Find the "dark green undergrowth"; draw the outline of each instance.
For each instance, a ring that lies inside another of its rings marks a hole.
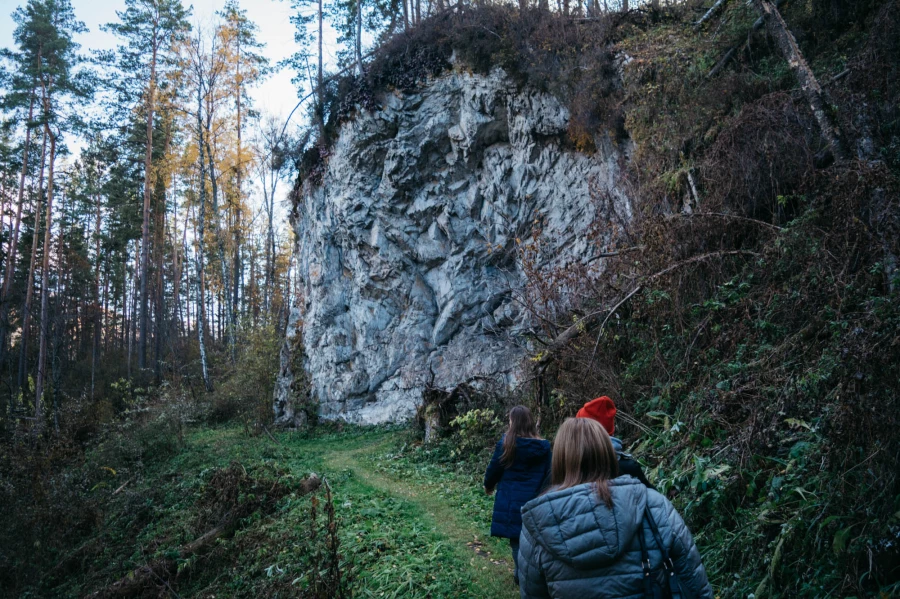
[[[178,433],[162,408],[155,416],[111,434],[86,454],[83,464],[61,471],[55,487],[67,486],[68,506],[58,507],[58,527],[68,529],[64,539],[34,532],[34,551],[26,552],[9,537],[2,538],[5,564],[2,596],[17,597],[155,597],[175,593],[184,597],[402,597],[421,598],[494,596],[469,572],[489,557],[478,557],[473,548],[452,541],[421,500],[392,491],[390,481],[415,479],[417,488],[429,501],[443,503],[486,536],[490,521],[490,499],[478,494],[468,480],[437,467],[413,465],[401,443],[411,437],[400,427],[356,428],[324,424],[311,431],[252,435],[239,422],[217,427],[183,424]],[[198,552],[186,555],[184,549],[224,522],[234,522],[227,532]],[[304,480],[314,472],[328,483],[310,496],[304,493]],[[377,485],[346,465],[357,463],[383,481]],[[83,511],[88,522],[70,529],[71,517]]]

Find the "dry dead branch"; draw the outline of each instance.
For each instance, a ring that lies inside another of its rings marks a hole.
[[[699,20],[695,22],[694,27],[698,29],[708,20],[717,14],[727,4],[728,0],[717,0],[713,5]]]
[[[177,562],[173,559],[165,558],[154,560],[135,569],[105,588],[90,596],[96,598],[116,598],[141,597],[149,585],[156,585],[160,583],[177,596],[168,581],[177,571]],[[191,542],[181,547],[178,552],[179,558],[183,560],[203,552],[221,538],[235,533],[241,521],[230,511],[221,523],[206,532]],[[301,482],[297,491],[298,495],[305,495],[315,491],[322,485],[322,481],[316,474],[312,474]]]
[[[710,79],[716,76],[722,69],[729,64],[743,44],[732,46],[707,75],[707,79]],[[748,39],[757,31],[765,25],[765,20],[761,15],[754,23],[748,35]],[[775,9],[779,8],[787,0],[777,0],[775,4]]]
[[[783,57],[788,63],[798,82],[818,124],[823,136],[838,159],[845,160],[847,155],[839,135],[826,111],[822,88],[800,50],[793,35],[789,30],[782,16],[777,7],[767,0],[753,0],[754,7],[760,12],[770,35],[774,38]]]

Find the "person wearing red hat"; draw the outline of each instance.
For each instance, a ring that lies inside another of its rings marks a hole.
[[[602,425],[609,435],[618,458],[619,475],[629,475],[637,479],[647,487],[653,489],[653,485],[649,482],[643,472],[639,463],[629,454],[624,452],[622,442],[614,436],[616,408],[614,402],[607,396],[601,396],[586,403],[576,414],[576,418],[587,418],[597,421]]]

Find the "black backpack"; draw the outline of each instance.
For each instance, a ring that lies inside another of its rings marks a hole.
[[[662,566],[652,570],[649,555],[644,538],[643,529],[639,531],[638,535],[641,551],[645,599],[687,599],[688,595],[682,591],[680,582],[674,568],[674,564],[663,542],[656,523],[648,506],[645,506],[644,518],[648,523],[656,543],[662,555]]]

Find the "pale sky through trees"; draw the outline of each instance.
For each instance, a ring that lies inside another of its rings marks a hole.
[[[239,5],[247,11],[248,18],[259,26],[259,39],[267,45],[260,51],[274,64],[298,50],[293,38],[295,28],[290,21],[291,9],[289,0],[242,0]],[[77,17],[85,23],[90,31],[76,37],[84,52],[94,49],[115,48],[116,40],[111,34],[100,31],[100,25],[116,20],[116,11],[124,9],[124,0],[71,0]],[[257,110],[279,114],[285,118],[297,102],[297,90],[291,82],[292,72],[281,69],[267,78],[261,85],[250,91]],[[14,25],[10,15],[17,7],[24,4],[26,0],[0,0],[0,47],[14,47],[13,33]],[[225,0],[195,0],[183,2],[185,6],[193,6],[192,24],[207,24],[213,19],[215,12],[224,8]],[[335,63],[336,39],[334,31],[328,28],[325,41],[326,51],[326,65]]]
[[[247,11],[247,17],[259,27],[258,39],[266,45],[259,52],[268,58],[272,66],[297,51],[299,46],[294,42],[294,25],[289,21],[292,11],[289,0],[240,0],[240,6]],[[88,54],[90,50],[114,49],[118,41],[112,34],[99,30],[102,25],[117,20],[116,11],[125,10],[125,0],[71,0],[76,17],[85,23],[89,32],[75,36],[76,41],[81,44],[81,53]],[[260,84],[248,90],[256,111],[278,115],[283,123],[297,103],[299,94],[291,79],[294,73],[287,69],[279,69],[270,75]],[[0,0],[0,48],[15,48],[13,33],[15,25],[11,16],[17,7],[24,5],[27,0]],[[226,0],[183,0],[184,6],[193,6],[191,25],[207,27],[215,18],[215,13],[224,7]],[[327,26],[326,18],[325,53],[326,68],[336,63],[337,44],[335,31]],[[283,218],[287,213],[285,198],[290,187],[290,183],[280,185],[279,211]],[[301,106],[292,117],[291,126],[302,124],[307,115]],[[83,144],[73,136],[69,136],[67,146],[77,155]],[[254,203],[260,194],[255,177],[251,177],[253,187],[248,190]],[[245,134],[251,134],[249,126]]]

